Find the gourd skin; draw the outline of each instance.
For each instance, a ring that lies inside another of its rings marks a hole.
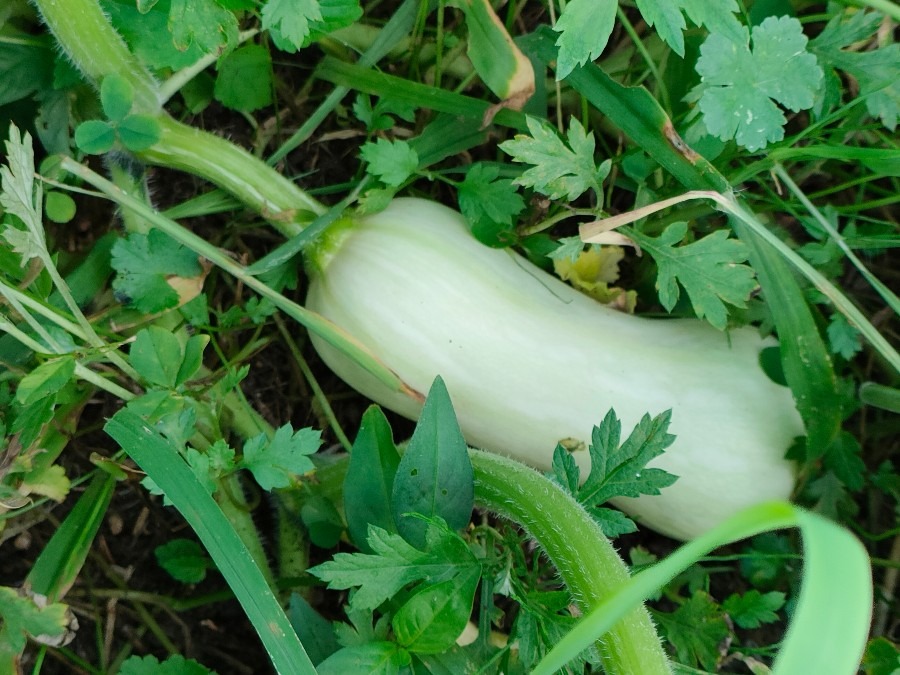
[[[438,373],[446,380],[465,438],[471,445],[503,454],[547,471],[558,440],[577,439],[588,445],[592,429],[612,406],[622,421],[624,437],[644,414],[673,410],[670,432],[678,436],[672,446],[651,463],[680,477],[660,495],[613,501],[642,525],[679,539],[692,539],[744,507],[767,500],[789,498],[794,484],[794,466],[782,458],[789,444],[804,431],[789,390],[771,381],[758,366],[759,350],[774,343],[746,327],[724,333],[694,319],[649,320],[606,308],[511,252],[485,247],[471,236],[461,215],[446,207],[421,199],[397,199],[384,211],[339,230],[312,265],[307,305],[349,332],[414,389],[425,393]],[[314,335],[312,343],[330,369],[364,395],[413,420],[421,404],[392,390]],[[586,450],[573,453],[586,478],[590,460]]]

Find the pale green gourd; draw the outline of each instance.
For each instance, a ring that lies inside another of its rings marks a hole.
[[[447,384],[464,434],[471,445],[513,457],[541,469],[547,469],[560,439],[590,440],[591,430],[612,406],[628,431],[646,413],[656,414],[671,408],[675,443],[652,464],[679,476],[679,480],[659,496],[615,500],[615,504],[646,526],[678,539],[691,539],[748,505],[791,496],[795,467],[782,456],[803,427],[789,390],[771,381],[757,363],[760,350],[775,343],[747,327],[723,333],[696,319],[653,320],[632,316],[602,306],[512,252],[488,248],[473,239],[461,215],[439,204],[419,199],[397,199],[382,213],[336,226],[312,258],[307,307],[326,316],[366,346],[411,387],[423,393],[439,373]],[[391,410],[415,419],[420,403],[387,387],[313,334],[313,343],[325,362],[352,387]],[[588,452],[574,452],[586,477]]]

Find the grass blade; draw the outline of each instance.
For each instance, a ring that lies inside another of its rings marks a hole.
[[[316,671],[295,632],[245,545],[211,496],[195,477],[174,446],[133,412],[123,409],[107,422],[105,430],[165,493],[196,533],[221,572],[257,631],[277,671],[285,675],[311,675]]]
[[[93,541],[102,522],[112,497],[115,479],[111,474],[99,472],[42,551],[28,575],[26,581],[33,591],[46,596],[52,603],[62,599],[77,577],[90,551]]]
[[[775,665],[774,675],[788,675],[792,673],[828,673],[832,675],[856,674],[865,646],[872,606],[872,582],[868,558],[862,546],[850,533],[822,517],[802,510],[786,502],[773,502],[752,507],[734,516],[704,535],[686,544],[663,560],[635,576],[604,603],[579,622],[536,667],[532,675],[551,675],[592,644],[628,612],[677,575],[715,548],[766,531],[799,525],[805,544],[805,561],[800,599],[785,641]]]

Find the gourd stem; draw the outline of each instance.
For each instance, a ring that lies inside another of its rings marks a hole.
[[[151,164],[185,171],[206,179],[237,197],[246,206],[262,215],[287,237],[296,236],[303,228],[301,223],[308,222],[325,213],[326,208],[287,178],[261,160],[229,141],[209,133],[178,122],[166,115],[160,115],[161,136],[159,141],[150,148],[137,154],[139,158]]]
[[[585,615],[596,608],[631,578],[626,566],[598,525],[582,507],[555,483],[535,470],[511,459],[477,450],[470,450],[475,480],[475,500],[482,507],[522,526],[543,549]],[[599,640],[598,649],[605,671],[611,675],[671,675],[671,668],[649,614],[641,604],[627,614]],[[317,466],[318,492],[339,505],[342,501],[342,486],[349,462],[349,457]]]
[[[489,453],[472,450],[470,454],[474,470],[476,501],[489,510],[520,524],[539,543],[582,610],[588,614],[629,580],[630,575],[623,561],[595,521],[574,499],[553,482],[538,472],[513,460]],[[600,639],[598,649],[605,671],[613,675],[644,675],[671,674],[671,669],[649,614],[644,606],[640,605],[628,613]]]
[[[137,113],[154,114],[161,110],[161,100],[157,82],[149,72],[130,51],[125,42],[108,20],[96,0],[35,0],[35,5],[60,46],[77,69],[97,88],[106,76],[116,74],[128,81],[134,89],[134,105]]]
[[[138,159],[156,165],[182,170],[204,178],[233,194],[248,207],[255,210],[268,220],[285,236],[294,236],[302,230],[302,224],[327,211],[324,206],[260,159],[222,138],[177,122],[161,110],[163,95],[154,78],[130,51],[124,41],[107,19],[96,0],[35,0],[36,6],[60,45],[76,66],[97,89],[104,77],[114,74],[127,80],[134,89],[133,112],[154,115],[161,128],[161,139],[149,149],[135,154]]]

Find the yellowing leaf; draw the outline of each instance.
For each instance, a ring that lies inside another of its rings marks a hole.
[[[604,304],[611,304],[630,313],[634,311],[636,303],[636,291],[611,286],[619,277],[619,264],[624,257],[624,250],[617,246],[591,246],[586,250],[581,252],[574,261],[569,257],[558,257],[553,260],[554,268],[558,276],[569,282],[576,288]]]

